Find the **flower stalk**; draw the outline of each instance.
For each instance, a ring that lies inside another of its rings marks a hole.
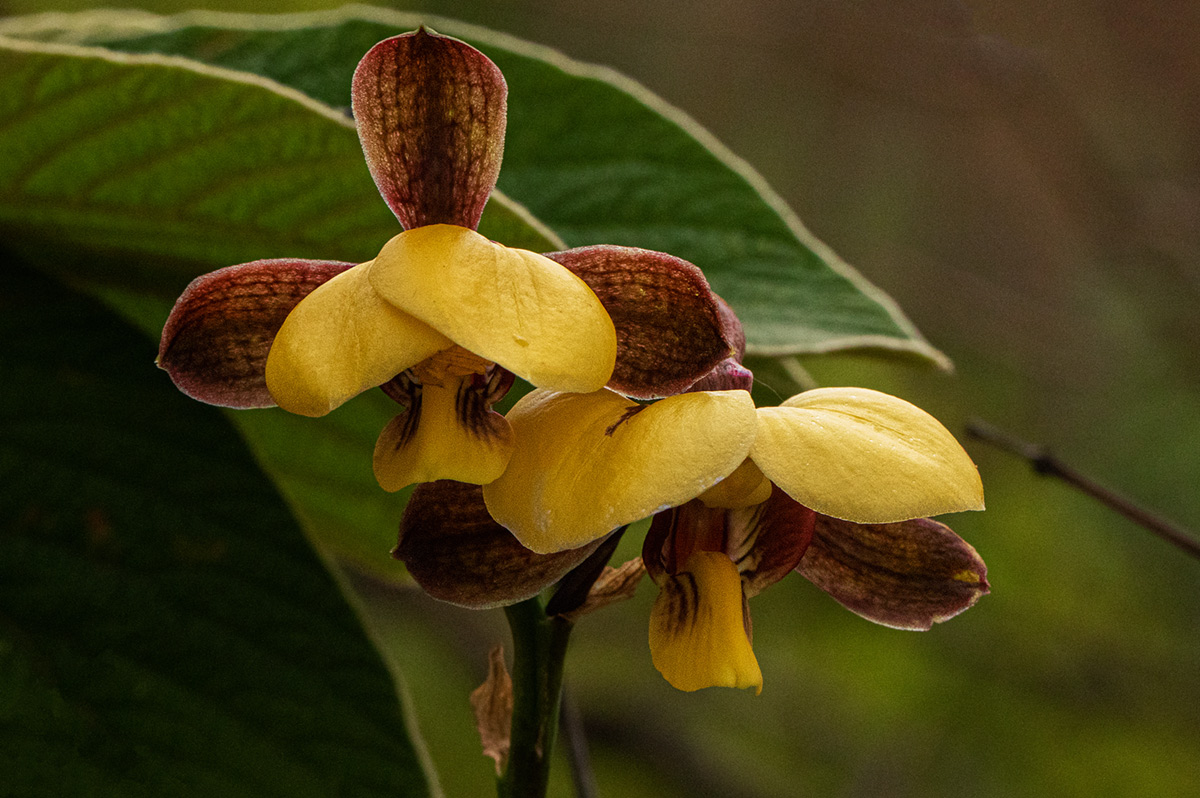
[[[504,608],[513,639],[513,710],[509,756],[505,771],[498,781],[497,792],[499,798],[544,798],[548,784],[550,763],[557,731],[562,692],[565,657],[573,623],[562,616],[547,616],[540,598],[534,597]]]

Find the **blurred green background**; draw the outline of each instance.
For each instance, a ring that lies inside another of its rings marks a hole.
[[[1053,449],[1064,459],[1188,527],[1200,528],[1200,313],[1200,5],[1183,0],[1074,0],[1048,5],[1027,0],[774,0],[662,3],[446,2],[391,4],[483,24],[625,72],[694,117],[761,172],[815,233],[899,302],[929,340],[957,363],[952,376],[865,357],[806,357],[804,365],[821,384],[860,384],[896,393],[930,410],[961,436],[965,419],[976,415]],[[1200,564],[1004,453],[966,442],[984,477],[989,510],[948,520],[987,560],[994,594],[951,623],[921,635],[878,628],[846,612],[797,576],[754,600],[755,647],[766,679],[762,697],[726,691],[677,694],[653,671],[645,642],[652,589],[581,622],[568,664],[570,687],[584,714],[603,795],[826,796],[1191,796],[1200,783]],[[403,672],[447,796],[489,795],[492,766],[479,753],[465,694],[484,676],[486,648],[506,635],[499,613],[470,613],[361,582],[373,622]],[[94,3],[5,0],[5,15],[94,7]],[[309,10],[338,4],[265,0],[254,11]],[[201,2],[202,8],[245,11],[245,3]],[[174,2],[138,3],[160,13],[184,9]],[[553,790],[569,795],[565,767],[558,767]]]

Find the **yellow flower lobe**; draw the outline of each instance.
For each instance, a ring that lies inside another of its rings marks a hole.
[[[692,691],[714,686],[742,688],[753,687],[759,695],[762,688],[762,677],[748,634],[741,580],[734,563],[723,552],[697,551],[692,553],[683,569],[677,574],[666,577],[651,613],[649,639],[653,663],[671,685],[681,690]]]

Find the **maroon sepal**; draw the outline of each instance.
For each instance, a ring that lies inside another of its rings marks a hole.
[[[767,501],[755,507],[732,511],[735,518],[742,517],[739,526],[754,533],[745,537],[750,545],[735,561],[743,578],[747,598],[754,597],[790,573],[801,562],[813,539],[816,512],[792,499],[777,486],[772,485],[772,494]]]
[[[813,541],[796,570],[850,610],[876,623],[903,629],[924,630],[967,609],[990,590],[986,566],[975,550],[946,526],[927,517],[889,524],[858,524],[818,515]]]
[[[643,542],[642,558],[648,574],[656,584],[663,585],[668,578],[676,574],[685,567],[688,557],[697,550],[708,551],[725,551],[728,521],[727,510],[707,507],[698,498],[679,506],[660,511],[653,516],[650,527]]]
[[[178,299],[164,327],[157,361],[184,394],[210,404],[239,408],[269,407],[275,404],[265,384],[265,364],[272,342],[285,319],[297,303],[320,285],[355,265],[351,263],[294,259],[270,259],[225,268],[196,278]]]
[[[731,306],[719,295],[713,294],[716,298],[724,337],[733,348],[735,361],[739,363],[743,362],[746,351],[746,339],[743,326]]]
[[[511,533],[492,519],[483,501],[481,487],[447,480],[418,485],[411,496],[401,521],[399,541],[392,553],[395,558],[404,562],[416,582],[433,598],[469,608],[482,609],[512,604],[532,597],[582,563],[603,540],[597,540],[581,548],[544,555],[532,552],[521,545]]]
[[[816,513],[795,501],[773,485],[771,496],[760,504],[738,509],[710,508],[698,500],[656,513],[643,544],[643,560],[650,577],[660,585],[665,577],[677,573],[694,550],[722,551],[732,559],[742,577],[746,598],[753,597],[791,572],[801,561],[812,539]]]
[[[463,42],[422,30],[378,42],[360,61],[352,81],[352,108],[369,169],[380,192],[405,229],[442,223],[475,229],[499,173],[504,141],[507,88],[500,70],[483,54]]]
[[[616,366],[607,387],[628,396],[644,399],[680,394],[733,352],[733,345],[723,337],[720,303],[699,269],[688,262],[664,253],[628,247],[593,246],[546,254],[580,277],[595,293],[611,317],[616,328],[618,344]]]

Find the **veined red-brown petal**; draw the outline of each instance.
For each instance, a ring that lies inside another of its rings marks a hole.
[[[743,326],[733,310],[721,297],[714,294],[717,301],[723,336],[733,349],[733,354],[723,360],[687,389],[691,391],[732,390],[751,390],[754,382],[754,374],[742,365],[746,347],[746,341]]]
[[[481,609],[512,604],[535,595],[584,561],[601,542],[594,541],[580,548],[548,554],[536,554],[521,546],[512,534],[493,520],[484,504],[479,486],[444,480],[418,485],[414,490],[401,520],[399,541],[392,554],[395,558],[404,561],[411,575],[428,594],[440,600],[470,608]]]
[[[644,399],[671,395],[684,391],[734,351],[732,343],[724,339],[720,300],[712,293],[701,270],[686,261],[661,252],[619,246],[592,246],[546,254],[580,277],[598,297],[617,327],[617,363],[607,387],[621,394]]]
[[[856,614],[880,624],[903,629],[924,630],[967,609],[989,590],[986,566],[975,550],[945,525],[927,518],[884,524],[858,524],[818,514],[813,540],[796,570]]]
[[[656,514],[644,541],[643,560],[652,579],[661,586],[667,576],[679,570],[695,549],[720,550],[734,562],[743,581],[746,597],[751,598],[781,579],[797,567],[809,546],[813,533],[815,513],[791,499],[778,487],[772,486],[770,497],[760,504],[734,509],[706,507],[698,500]]]
[[[727,536],[728,516],[725,509],[708,507],[698,500],[693,499],[681,505],[663,510],[655,514],[643,543],[642,558],[648,573],[654,582],[662,587],[668,578],[682,570],[689,557],[696,551],[712,551],[725,553]]]
[[[422,30],[381,41],[364,56],[355,72],[352,84],[353,112],[369,168],[379,190],[406,230],[440,222],[475,229],[500,170],[505,130],[507,86],[500,71],[484,54],[462,42]]]
[[[733,347],[735,359],[739,364],[743,361],[746,350],[746,341],[743,326],[736,314],[726,301],[718,295],[714,295],[717,300],[720,315],[723,334],[728,343]]]
[[[747,598],[752,598],[787,575],[801,563],[813,537],[816,513],[793,500],[777,486],[773,486],[771,498],[755,508],[748,508],[731,511],[731,530],[753,530],[753,535],[742,532],[738,535],[731,534],[731,539],[741,538],[746,541],[739,550],[731,552],[742,578]]]
[[[164,327],[157,362],[186,395],[209,404],[239,408],[269,407],[276,405],[265,383],[265,362],[275,336],[294,306],[317,287],[356,264],[339,262],[295,259],[270,259],[228,267],[196,278],[178,299]]]

